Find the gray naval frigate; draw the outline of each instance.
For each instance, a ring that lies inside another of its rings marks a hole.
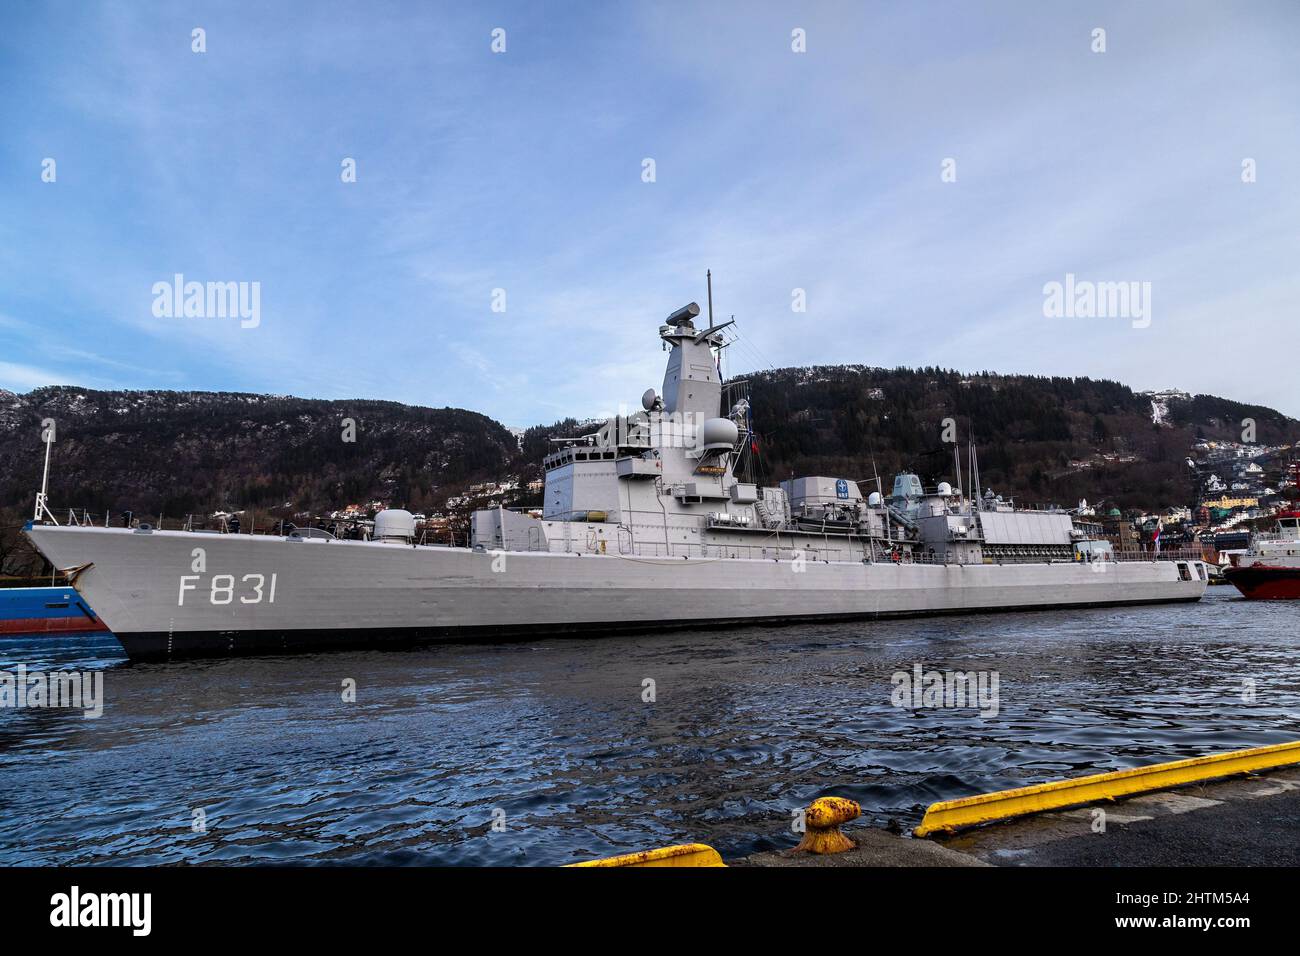
[[[320,532],[280,536],[58,525],[39,494],[37,514],[25,532],[54,567],[67,573],[135,660],[521,635],[632,630],[1189,601],[1203,597],[1208,572],[1198,560],[1118,560],[1108,541],[1088,539],[1067,512],[1022,510],[976,487],[970,495],[945,481],[927,490],[915,474],[899,475],[888,496],[840,476],[803,477],[764,487],[750,482],[738,464],[751,443],[752,413],[745,398],[724,403],[719,358],[731,321],[697,328],[700,308],[693,303],[672,314],[658,330],[670,353],[661,391],[647,390],[640,411],[619,415],[591,434],[561,440],[545,459],[544,506],[538,514],[493,507],[473,513],[468,547],[422,544],[412,514],[397,508],[378,513],[370,540],[339,540]]]

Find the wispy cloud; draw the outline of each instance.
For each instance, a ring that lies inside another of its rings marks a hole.
[[[0,386],[13,391],[25,391],[30,389],[53,384],[71,383],[59,373],[46,368],[0,360]]]
[[[193,13],[159,5],[91,5],[73,22],[41,8],[6,14],[0,82],[22,92],[0,148],[0,352],[31,384],[43,374],[86,381],[372,397],[476,408],[515,426],[632,403],[663,374],[654,329],[671,309],[704,295],[703,270],[714,270],[717,311],[742,323],[730,366],[854,361],[1102,376],[1252,398],[1300,415],[1300,389],[1285,349],[1255,349],[1248,379],[1216,356],[1225,340],[1243,347],[1289,336],[1300,280],[1293,268],[1300,192],[1293,188],[1300,78],[1292,48],[1300,12],[1291,4],[1103,3],[1081,8],[1011,2],[978,5],[592,4],[542,11],[522,3],[479,9],[373,11],[326,3],[311,17],[248,2],[206,12],[208,53],[190,52]],[[1041,286],[1070,272],[1100,280],[1153,282],[1153,324],[1044,319]],[[261,281],[264,321],[252,331],[215,319],[156,319],[149,289],[179,271],[197,281]],[[41,157],[58,158],[58,183],[39,181]],[[509,51],[491,54],[489,31],[505,26]],[[1242,158],[1258,161],[1258,182],[1240,182]],[[357,160],[357,183],[340,182],[342,158]],[[1107,52],[1090,51],[1091,29],[1107,29]],[[791,52],[793,27],[807,31],[807,53]],[[956,159],[957,182],[940,181],[943,159]],[[656,160],[656,182],[642,182],[643,159]],[[495,288],[509,298],[504,314],[490,309]],[[807,296],[807,312],[791,311],[793,289]]]

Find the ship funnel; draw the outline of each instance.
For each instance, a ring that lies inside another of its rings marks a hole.
[[[700,314],[700,308],[697,303],[692,302],[687,305],[677,310],[668,317],[665,321],[667,325],[674,327],[679,327],[683,325],[693,325],[692,320]]]

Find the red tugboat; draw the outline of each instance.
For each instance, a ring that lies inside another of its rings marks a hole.
[[[1225,570],[1225,576],[1247,599],[1300,599],[1300,509],[1278,513],[1274,531],[1252,535],[1250,547],[1243,553],[1231,555],[1231,566]]]

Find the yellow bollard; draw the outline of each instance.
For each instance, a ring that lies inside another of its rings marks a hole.
[[[829,854],[847,851],[856,845],[851,839],[839,831],[838,827],[860,816],[862,811],[858,803],[850,799],[838,797],[822,797],[813,801],[805,812],[805,833],[796,850],[816,854]]]
[[[1177,787],[1235,775],[1279,768],[1300,763],[1300,741],[1285,743],[1090,775],[940,802],[931,805],[913,835],[922,837],[1025,815]]]
[[[686,844],[566,865],[579,868],[592,867],[720,867],[725,866],[719,854],[711,847],[701,844]]]

